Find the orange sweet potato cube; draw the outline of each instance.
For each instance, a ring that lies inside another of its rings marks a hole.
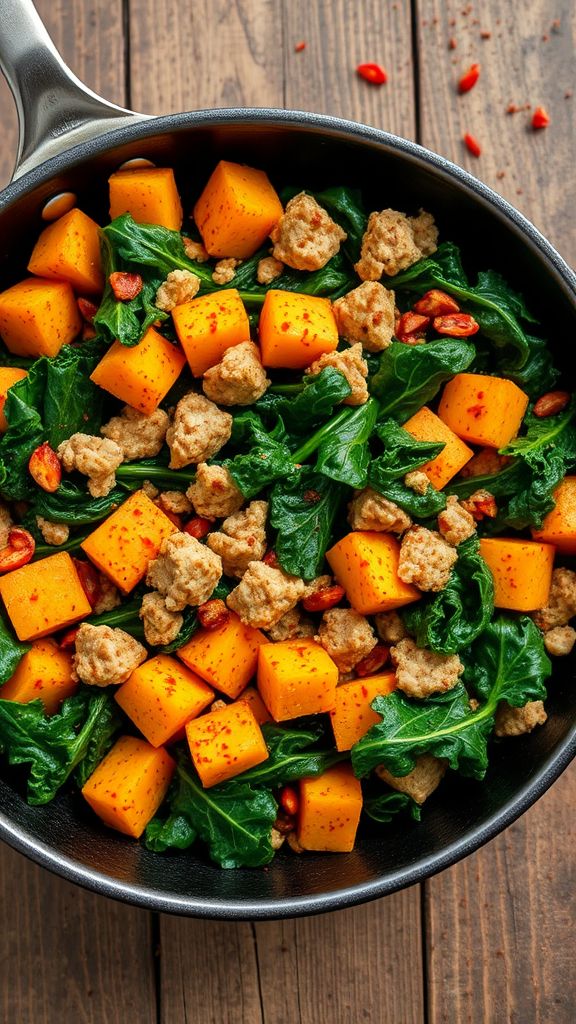
[[[283,721],[303,716],[329,711],[334,707],[339,673],[335,664],[321,645],[312,639],[304,638],[263,645],[259,652],[257,684],[261,697],[275,721]]]
[[[90,379],[99,386],[130,406],[148,415],[154,412],[181,373],[186,361],[184,353],[151,327],[145,333],[138,345],[131,347],[124,346],[119,341],[115,341],[94,369]]]
[[[428,407],[424,406],[403,425],[403,429],[412,435],[416,440],[424,442],[443,442],[445,446],[438,456],[424,464],[420,469],[425,474],[436,489],[440,490],[454,477],[473,456],[473,451],[435,414]]]
[[[264,242],[283,213],[282,203],[264,171],[223,160],[216,166],[194,208],[194,218],[206,249],[211,256],[245,259],[253,254]]]
[[[110,199],[110,217],[113,219],[128,212],[136,222],[144,224],[154,224],[163,226],[169,229],[179,231],[182,225],[183,212],[173,170],[169,168],[140,167],[116,171],[109,179]]]
[[[71,285],[65,281],[56,281],[40,278],[28,278],[0,293],[0,335],[9,351],[16,355],[38,357],[44,355],[52,357],[57,355],[63,345],[73,341],[82,328],[82,321]]]
[[[176,332],[194,376],[201,376],[205,371],[219,362],[228,348],[250,339],[250,327],[247,313],[238,291],[232,288],[205,295],[175,307],[172,313],[173,320]]]
[[[251,709],[246,703],[238,702],[190,721],[186,726],[186,734],[193,762],[204,787],[208,788],[231,778],[266,760],[269,754],[261,729]]]
[[[67,552],[59,552],[10,572],[0,578],[0,594],[18,638],[23,642],[43,637],[58,630],[74,624],[89,615],[92,610],[70,556]]]
[[[334,351],[338,345],[338,331],[330,301],[325,298],[293,292],[271,289],[266,294],[259,321],[259,332],[263,366],[274,368],[304,369],[323,354]]]
[[[469,373],[462,373],[454,376],[445,386],[440,402],[438,413],[440,418],[461,438],[472,443],[495,448],[504,447],[517,435],[529,401],[528,396],[512,381],[492,376]]]
[[[149,562],[157,557],[163,540],[176,531],[177,527],[147,496],[143,491],[136,491],[83,541],[81,547],[93,563],[113,581],[123,594],[128,594],[146,575]]]
[[[248,686],[237,699],[236,703],[245,702],[251,708],[257,721],[260,725],[271,722],[272,718],[267,709],[257,689],[253,686]]]
[[[540,528],[533,528],[531,532],[534,540],[553,544],[560,553],[566,555],[576,554],[576,476],[566,476],[555,489],[553,495],[555,502],[555,508],[546,515]]]
[[[239,696],[256,673],[259,647],[269,642],[260,630],[243,624],[235,613],[230,612],[228,621],[222,626],[212,629],[200,629],[188,642],[178,649],[177,654],[186,665],[212,686],[233,699]]]
[[[8,426],[4,412],[4,407],[6,400],[8,391],[12,385],[23,379],[27,376],[27,371],[22,369],[10,367],[0,367],[0,433],[6,432]]]
[[[515,538],[496,537],[480,539],[480,553],[486,562],[494,579],[495,607],[524,612],[533,611],[547,605],[551,584],[555,550],[553,545]]]
[[[300,804],[297,829],[297,840],[305,850],[329,852],[349,852],[353,849],[362,807],[362,793],[360,781],[354,776],[351,765],[347,763],[335,765],[318,777],[302,779],[300,783]]]
[[[389,695],[396,687],[396,676],[394,672],[387,672],[375,676],[352,680],[337,687],[335,707],[330,711],[331,721],[338,751],[348,751],[368,730],[373,725],[382,719],[370,706],[375,697]]]
[[[41,699],[48,715],[56,712],[65,698],[74,694],[79,686],[78,681],[72,678],[72,654],[60,649],[54,640],[46,638],[34,641],[30,650],[24,654],[15,672],[10,679],[6,681],[0,689],[0,698],[26,704],[35,699]]]
[[[144,740],[131,736],[124,736],[119,739],[97,767],[82,789],[82,794],[95,813],[110,827],[135,838],[139,838],[164,799],[175,768],[175,763],[163,748],[155,748]]]
[[[355,531],[347,534],[327,552],[326,557],[338,582],[345,590],[347,598],[354,609],[361,614],[369,615],[392,610],[418,600],[422,595],[416,588],[403,582],[398,575],[400,545],[397,539],[390,534],[368,531]]]
[[[101,292],[104,284],[100,252],[100,230],[97,223],[76,207],[64,215],[44,229],[34,247],[28,266],[30,273],[44,278],[66,281],[78,292],[91,294]]]
[[[115,693],[116,701],[152,746],[158,747],[170,741],[188,721],[199,714],[214,700],[214,693],[199,677],[168,655],[160,654],[151,658],[134,670],[129,678]]]

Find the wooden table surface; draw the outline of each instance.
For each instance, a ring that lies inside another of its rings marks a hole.
[[[204,1024],[496,1024],[572,1024],[576,1019],[574,975],[574,823],[576,769],[573,765],[534,809],[481,851],[424,884],[363,907],[319,917],[275,923],[210,923],[149,914],[87,893],[60,880],[3,846],[0,852],[0,1012],[2,1024],[182,1024],[195,1021]],[[573,264],[576,259],[573,174],[576,163],[575,103],[575,6],[572,0],[458,3],[435,0],[106,0],[36,0],[58,48],[78,75],[108,99],[151,113],[219,106],[282,106],[327,112],[369,123],[418,141],[469,169],[527,214]],[[1,176],[7,181],[16,144],[15,117],[6,87],[0,88]],[[388,85],[373,88],[355,77],[356,64],[379,60],[388,70]],[[529,109],[507,114],[510,105],[543,104],[552,115],[549,129],[532,132]],[[458,97],[454,82],[472,61],[481,62],[480,84],[465,97]],[[461,140],[467,130],[477,137],[483,149],[479,160],[466,153]]]

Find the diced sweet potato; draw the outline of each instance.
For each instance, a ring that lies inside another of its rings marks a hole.
[[[194,208],[194,218],[206,249],[211,256],[245,259],[253,254],[263,243],[283,213],[282,205],[265,172],[246,166],[222,160],[216,166]]]
[[[175,763],[163,748],[155,748],[144,740],[131,736],[124,736],[119,739],[97,767],[82,789],[82,794],[93,810],[106,825],[132,837],[139,838],[164,799],[175,768]]]
[[[125,403],[148,415],[155,410],[180,375],[186,361],[184,354],[181,349],[167,340],[153,328],[149,328],[137,346],[128,347],[115,340],[91,374],[92,381]]]
[[[494,578],[495,607],[524,612],[532,611],[544,607],[547,603],[551,585],[555,549],[552,545],[514,538],[496,537],[480,539],[480,553],[486,562]]]
[[[420,591],[399,579],[398,568],[400,546],[398,540],[389,534],[369,531],[355,531],[347,534],[327,552],[326,557],[337,580],[345,590],[347,598],[354,609],[361,614],[369,615],[392,610],[418,600],[421,596]]]
[[[72,678],[72,655],[60,649],[52,639],[39,639],[33,643],[30,651],[24,654],[14,674],[0,689],[0,698],[26,704],[35,699],[41,699],[48,715],[56,712],[65,698],[74,694],[80,684]]]
[[[111,579],[123,594],[128,594],[146,574],[149,562],[157,556],[163,540],[178,530],[164,512],[153,503],[143,491],[136,491],[82,542],[82,548],[94,564]]]
[[[261,646],[259,653],[257,685],[265,704],[275,721],[279,722],[306,715],[318,714],[332,709],[335,703],[338,678],[338,668],[321,645],[312,639],[301,638]]]
[[[304,369],[325,353],[333,352],[338,346],[338,330],[329,299],[298,293],[272,289],[267,292],[260,316],[259,328],[262,362],[264,366],[274,368]]]
[[[428,407],[424,406],[403,425],[403,429],[412,435],[416,440],[426,442],[443,442],[445,446],[438,456],[420,467],[420,471],[424,472],[434,487],[440,491],[463,467],[473,456],[473,451],[433,412]]]
[[[201,713],[214,700],[214,693],[199,677],[168,655],[159,654],[148,660],[134,670],[129,678],[115,693],[116,701],[152,746],[158,747],[170,741],[184,726],[187,722]]]
[[[461,438],[472,443],[495,448],[504,447],[517,435],[529,401],[528,396],[511,380],[480,374],[462,373],[456,375],[445,385],[438,411],[439,417]]]
[[[320,776],[313,778],[302,779],[300,783],[300,804],[297,829],[297,840],[303,848],[310,851],[341,852],[349,852],[353,849],[362,807],[362,794],[360,781],[354,776],[351,765],[346,763],[333,766]]]
[[[57,355],[63,345],[72,341],[80,333],[82,321],[71,285],[65,281],[56,281],[40,278],[28,278],[0,293],[0,335],[9,351],[16,355],[38,357],[44,355],[52,357]]]
[[[336,704],[330,714],[337,750],[342,751],[349,750],[368,730],[373,725],[381,720],[380,716],[372,710],[371,704],[375,697],[391,693],[396,687],[396,677],[394,671],[354,680],[341,684],[336,691]]]
[[[207,369],[219,363],[226,349],[250,339],[250,328],[247,312],[237,290],[233,288],[202,296],[177,306],[173,309],[172,314],[175,329],[193,374],[200,377]]]
[[[6,400],[8,391],[11,386],[27,376],[27,371],[19,368],[7,367],[0,367],[0,433],[6,432],[8,426],[4,412],[4,407]]]
[[[235,703],[245,702],[251,709],[258,723],[261,725],[272,721],[272,718],[261,697],[255,686],[249,686],[243,692]]]
[[[76,292],[92,294],[102,291],[104,284],[101,262],[99,226],[94,221],[79,209],[74,208],[44,229],[34,247],[28,266],[30,273],[41,277],[69,282]]]
[[[179,231],[182,225],[183,213],[173,170],[169,168],[161,168],[139,167],[115,172],[109,179],[110,195],[110,217],[113,219],[128,212],[136,222],[144,224],[154,224],[163,226],[169,229]]]
[[[188,642],[178,649],[177,654],[186,665],[212,686],[234,699],[243,691],[256,672],[259,647],[268,642],[264,634],[259,630],[243,624],[235,613],[231,612],[225,624],[214,629],[200,629]]]
[[[29,564],[0,577],[0,593],[13,626],[19,639],[25,641],[40,638],[79,621],[91,613],[91,607],[70,556],[67,552],[60,552]]]
[[[238,702],[190,721],[186,726],[186,733],[192,759],[204,787],[207,788],[227,780],[266,760],[269,754],[261,729],[250,707],[244,702]]]
[[[531,532],[534,540],[553,544],[560,553],[566,555],[576,555],[576,476],[566,476],[554,490],[555,508],[545,516],[542,525],[539,529],[533,528]]]

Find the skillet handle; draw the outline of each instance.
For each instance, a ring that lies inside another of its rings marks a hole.
[[[86,87],[65,64],[49,36],[31,0],[0,0],[0,69],[6,78],[16,102],[19,125],[18,153],[12,179],[18,178],[38,165],[77,144],[96,138],[109,131],[138,121],[148,119],[148,115],[136,113],[108,102]]]

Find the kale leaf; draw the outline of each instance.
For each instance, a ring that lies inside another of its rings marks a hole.
[[[40,490],[36,491],[31,509],[31,519],[38,515],[52,522],[63,523],[80,526],[99,522],[105,518],[128,497],[125,492],[119,488],[114,488],[104,497],[95,498],[69,480],[63,480],[56,492],[50,493]]]
[[[373,399],[369,399],[364,405],[343,409],[332,419],[321,427],[292,454],[294,463],[303,463],[316,452],[315,470],[335,481],[357,488],[366,486],[370,456],[368,443],[373,431],[378,414],[378,403]]]
[[[271,491],[269,524],[277,531],[274,548],[281,566],[288,573],[310,580],[321,572],[326,551],[332,540],[332,529],[345,495],[345,488],[308,467],[302,467],[295,476],[278,482]]]
[[[404,422],[435,396],[444,382],[468,368],[475,358],[476,351],[474,345],[462,339],[447,338],[439,341],[432,341],[423,345],[411,346],[395,341],[382,352],[378,369],[369,382],[369,391],[380,401],[380,417],[391,416],[399,422]]]
[[[255,786],[263,785],[272,788],[306,777],[313,777],[321,774],[333,765],[347,757],[347,753],[338,753],[332,745],[331,749],[314,749],[322,735],[322,729],[296,729],[282,728],[275,725],[265,724],[262,729],[269,752],[269,759],[239,775],[237,781]]]
[[[248,450],[222,462],[228,470],[238,488],[248,501],[267,486],[277,480],[289,477],[297,472],[290,449],[277,435],[283,436],[283,430],[267,431],[258,415],[251,410],[247,410],[234,417],[233,430],[231,440],[231,445],[242,446]]]
[[[465,668],[463,679],[480,700],[486,701],[484,707],[496,705],[498,701],[504,700],[513,707],[522,707],[527,701],[546,700],[545,681],[551,673],[551,663],[546,653],[541,632],[529,616],[500,613],[488,626],[473,645],[469,654],[464,660]]]
[[[273,386],[254,406],[255,411],[281,417],[287,429],[294,434],[304,434],[316,428],[320,422],[331,416],[335,407],[351,394],[350,385],[342,373],[329,366],[322,369],[318,375],[304,375],[301,384]]]
[[[403,478],[406,474],[417,469],[438,455],[444,447],[444,442],[419,442],[392,419],[387,419],[377,424],[375,432],[382,442],[385,449],[384,453],[372,460],[368,470],[368,482],[373,489],[397,505],[413,518],[427,518],[437,514],[445,507],[446,499],[444,494],[430,485],[424,494],[420,494],[405,485]]]
[[[188,265],[179,234],[158,226],[136,224],[130,214],[124,214],[101,231],[101,252],[105,283],[102,300],[94,319],[94,326],[110,342],[117,340],[127,347],[135,346],[140,341],[146,330],[156,322],[166,320],[169,315],[155,306],[156,291],[169,271],[163,272],[160,266],[139,258],[137,253],[148,252],[145,244],[139,245],[140,240],[164,231],[170,236],[175,235],[180,242],[183,257]],[[134,299],[123,301],[117,299],[110,284],[110,275],[115,272],[122,272],[131,269],[140,274],[143,281],[142,289]],[[154,273],[144,271],[145,266],[151,267]],[[177,268],[175,263],[169,269]]]
[[[31,649],[31,645],[17,640],[5,617],[0,614],[0,684],[5,683],[15,672],[21,659],[25,653]]]
[[[363,811],[373,820],[384,825],[391,822],[398,813],[408,812],[414,821],[421,821],[421,808],[412,797],[407,794],[388,790],[382,793],[377,793],[366,796],[363,802]]]

